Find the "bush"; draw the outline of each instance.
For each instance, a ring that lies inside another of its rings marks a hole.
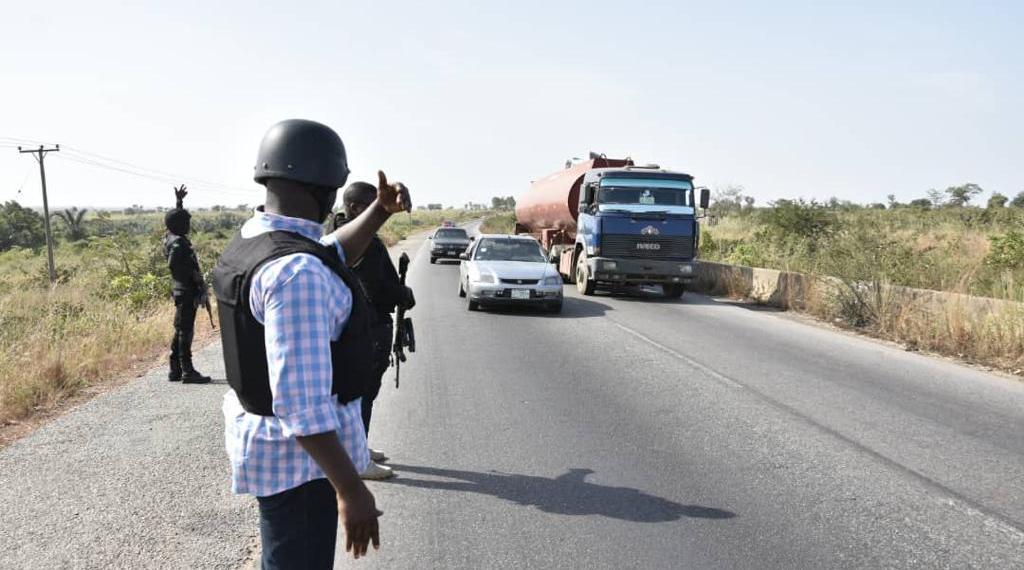
[[[43,223],[43,218],[32,209],[23,207],[14,201],[9,201],[0,206],[0,252],[15,247],[36,248],[45,244],[46,240]]]
[[[836,215],[823,205],[813,200],[809,202],[800,200],[779,200],[771,204],[770,208],[763,210],[760,217],[767,230],[776,237],[785,238],[797,237],[817,241],[831,236],[839,226]]]
[[[1018,231],[1011,231],[1004,235],[990,237],[991,251],[986,257],[986,264],[996,268],[1012,270],[1024,268],[1024,232]]]

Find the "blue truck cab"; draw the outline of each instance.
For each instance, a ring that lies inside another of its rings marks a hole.
[[[673,172],[654,167],[627,166],[622,168],[596,168],[586,172],[581,186],[575,243],[572,249],[572,274],[580,292],[587,296],[599,289],[616,289],[631,285],[661,285],[666,297],[680,297],[688,284],[697,277],[697,254],[700,235],[693,177],[685,173]],[[707,208],[708,189],[701,189],[699,207]],[[567,254],[559,265],[569,265]]]

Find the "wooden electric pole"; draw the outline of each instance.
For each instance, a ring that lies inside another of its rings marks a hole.
[[[19,153],[32,153],[39,164],[40,170],[43,201],[45,234],[46,238],[48,266],[49,277],[51,285],[55,283],[56,279],[53,251],[53,240],[50,223],[50,216],[49,212],[45,173],[44,160],[47,153],[60,151],[59,145],[55,145],[55,148],[47,149],[41,144],[38,149],[28,150],[24,150],[19,145],[18,149]]]

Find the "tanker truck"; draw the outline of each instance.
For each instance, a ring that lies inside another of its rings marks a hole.
[[[632,285],[660,285],[665,297],[678,298],[696,278],[699,228],[692,175],[663,169],[656,165],[637,166],[631,159],[614,159],[591,153],[589,160],[578,162],[568,161],[564,169],[536,181],[516,202],[516,232],[529,234],[538,239],[566,282],[575,283],[582,295],[592,295],[599,290],[620,290]],[[702,210],[708,207],[709,191],[701,188],[699,205]]]

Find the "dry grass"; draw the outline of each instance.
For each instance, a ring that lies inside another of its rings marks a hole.
[[[515,214],[511,212],[506,212],[502,213],[498,213],[485,217],[480,228],[481,233],[502,234],[511,234],[515,233]]]
[[[857,284],[830,278],[808,278],[809,285],[802,307],[809,313],[830,322],[902,344],[910,350],[918,350],[945,355],[1018,374],[1024,373],[1024,305],[1015,302],[889,286],[877,283]]]
[[[121,238],[105,238],[75,244],[61,243],[56,252],[59,282],[52,290],[47,283],[44,253],[24,250],[0,252],[0,426],[51,409],[83,389],[123,375],[141,362],[149,362],[167,351],[172,332],[174,307],[167,293],[169,282],[159,246],[159,216],[138,215],[131,218],[140,233]],[[193,225],[208,229],[192,236],[203,269],[209,271],[244,215],[201,214]],[[415,232],[438,226],[445,220],[464,221],[487,214],[458,210],[422,211],[392,217],[380,233],[390,245]],[[201,310],[196,321],[197,338],[209,332],[210,323]],[[111,288],[114,282],[121,282],[122,289]]]
[[[766,225],[760,212],[729,216],[703,228],[702,256],[707,260],[800,272],[802,299],[772,299],[771,303],[801,309],[828,321],[905,345],[909,349],[933,352],[1017,373],[1024,370],[1024,260],[998,265],[991,263],[994,239],[1017,232],[1024,226],[1024,210],[987,211],[976,209],[949,209],[922,211],[906,208],[895,210],[858,210],[834,212],[833,231],[824,235],[792,235]],[[718,293],[742,294],[745,283],[741,273],[719,272]]]

